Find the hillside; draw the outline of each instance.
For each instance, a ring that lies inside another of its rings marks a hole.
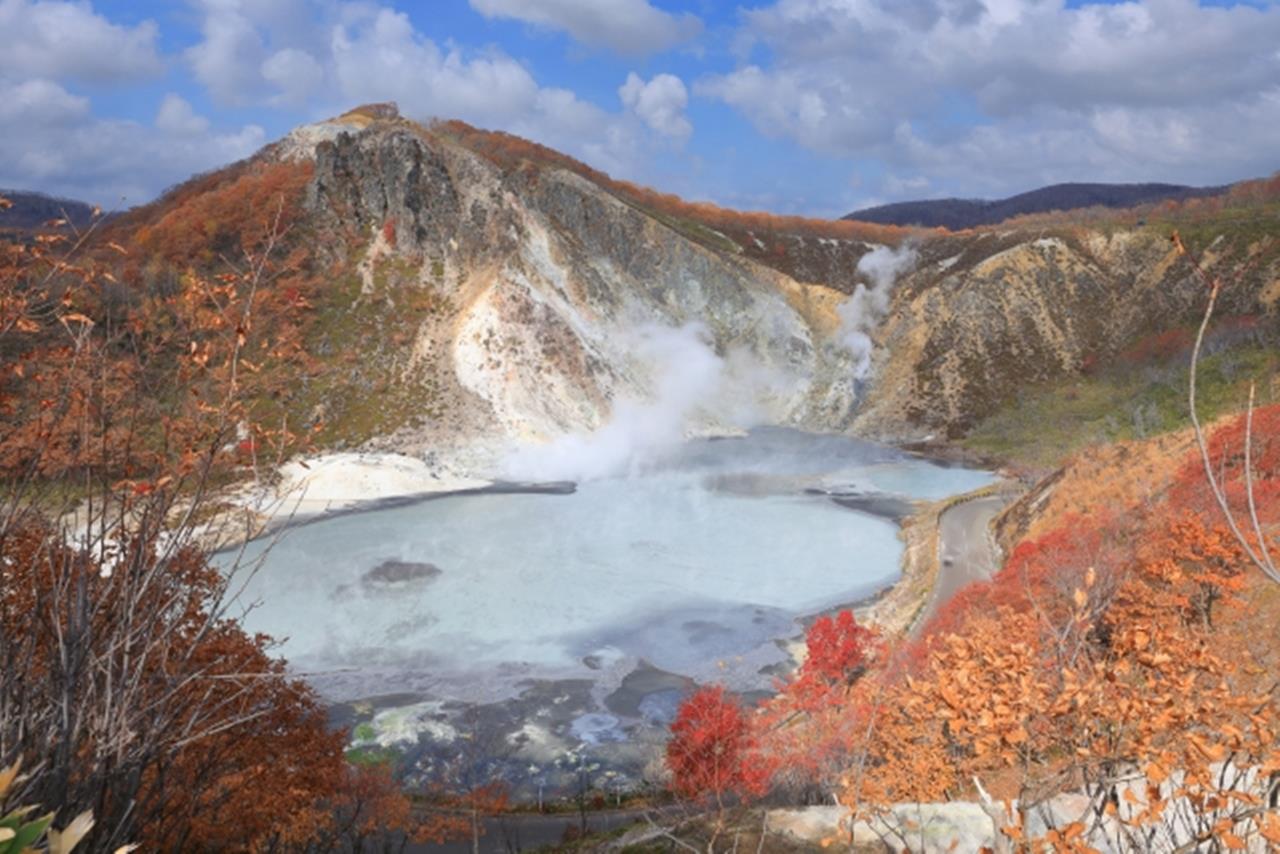
[[[1044,447],[1065,447],[1058,433],[1016,427],[1046,417],[1064,426],[1061,388],[1084,382],[1094,407],[1121,407],[1106,427],[1072,437],[1123,438],[1125,423],[1145,434],[1177,421],[1178,412],[1161,407],[1159,381],[1152,383],[1137,414],[1108,371],[1143,342],[1181,334],[1198,309],[1202,287],[1172,252],[1167,236],[1178,227],[1216,275],[1247,268],[1223,293],[1220,311],[1236,318],[1250,348],[1274,342],[1280,256],[1276,181],[1241,184],[1228,193],[1076,224],[1062,218],[1024,218],[1004,230],[958,234],[730,211],[627,185],[542,146],[453,122],[426,127],[404,120],[389,105],[374,105],[294,132],[248,160],[198,178],[111,222],[106,237],[134,248],[116,269],[155,288],[171,287],[191,265],[211,273],[253,245],[271,218],[282,215],[288,236],[275,250],[290,271],[277,292],[284,303],[305,307],[298,321],[305,373],[265,378],[259,418],[304,427],[320,449],[367,448],[409,452],[446,471],[491,475],[509,440],[544,440],[605,425],[617,405],[644,405],[695,432],[721,432],[760,422],[855,433],[897,442],[962,440],[984,456],[1029,459],[1028,435],[1055,435]],[[707,358],[707,375],[686,387],[679,367],[690,358]],[[1177,347],[1156,359],[1180,358]]]
[[[1167,200],[1177,201],[1220,195],[1227,187],[1200,188],[1157,183],[1135,184],[1065,183],[1045,187],[997,200],[947,198],[900,202],[859,209],[843,219],[892,225],[960,230],[996,224],[1018,216],[1058,211],[1066,212],[1095,207],[1118,209]]]

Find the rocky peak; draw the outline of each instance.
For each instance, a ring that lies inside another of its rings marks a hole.
[[[315,145],[315,175],[308,189],[307,206],[329,225],[351,227],[364,232],[386,228],[387,237],[403,249],[417,251],[444,244],[460,232],[461,201],[442,152],[425,137],[402,127],[358,133],[342,133]]]
[[[346,115],[363,116],[373,120],[393,120],[401,118],[398,106],[395,102],[381,102],[379,103],[371,103],[358,106],[349,111]]]

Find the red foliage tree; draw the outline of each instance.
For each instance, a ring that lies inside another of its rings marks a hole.
[[[342,733],[330,731],[323,709],[307,685],[289,678],[266,637],[247,635],[238,622],[234,570],[212,566],[207,554],[219,524],[208,496],[270,451],[278,458],[297,446],[276,401],[304,363],[297,312],[305,306],[307,250],[286,240],[290,203],[302,186],[296,170],[232,171],[201,196],[181,191],[141,217],[157,214],[149,237],[127,238],[90,247],[89,236],[39,235],[27,243],[0,244],[0,768],[20,759],[26,772],[12,796],[54,811],[60,823],[91,809],[95,824],[83,847],[101,851],[136,841],[150,850],[298,850],[330,833],[344,773]],[[102,260],[146,251],[149,262],[197,266],[209,226],[228,237],[226,272],[215,276],[189,269],[160,288],[136,281]]]
[[[1248,485],[1251,480],[1254,493],[1254,507],[1262,524],[1273,524],[1280,520],[1280,462],[1280,403],[1256,409],[1250,426],[1244,414],[1232,418],[1209,436],[1207,447],[1215,472],[1219,475],[1225,495],[1232,510],[1244,519],[1249,515]],[[1218,513],[1209,485],[1205,478],[1203,464],[1199,456],[1190,456],[1184,464],[1171,490],[1171,501],[1177,506],[1216,517]],[[1249,470],[1245,466],[1246,428],[1250,437]]]
[[[815,621],[807,633],[807,657],[801,673],[832,684],[850,684],[861,672],[867,660],[868,654],[876,640],[876,633],[871,629],[859,625],[852,611],[846,610],[839,613],[836,617],[824,616]]]
[[[218,261],[220,254],[237,260],[242,252],[257,252],[262,248],[264,236],[282,227],[287,227],[296,219],[304,188],[312,175],[311,163],[268,163],[233,167],[209,177],[212,185],[195,184],[195,193],[187,188],[127,216],[120,226],[113,226],[111,237],[118,233],[125,239],[128,227],[139,226],[132,234],[132,242],[145,258],[157,257],[176,264],[204,264]]]
[[[673,787],[677,793],[690,798],[710,798],[720,810],[731,796],[748,797],[763,794],[769,778],[768,769],[752,755],[755,742],[749,722],[737,700],[720,685],[700,688],[682,704],[672,727],[666,753],[667,764],[673,775]]]

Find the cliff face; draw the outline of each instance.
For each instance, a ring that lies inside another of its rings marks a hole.
[[[897,282],[883,317],[865,325],[874,343],[870,373],[859,379],[838,310],[868,277],[858,264],[875,245],[862,239],[740,228],[674,215],[560,164],[525,160],[503,163],[445,133],[413,124],[385,110],[355,112],[332,122],[301,128],[263,154],[269,158],[315,161],[304,205],[339,287],[350,287],[350,298],[331,311],[312,343],[318,357],[341,364],[326,385],[311,389],[316,420],[361,423],[344,442],[416,452],[439,449],[482,467],[511,440],[541,440],[602,427],[620,407],[659,409],[693,432],[768,422],[896,440],[957,436],[1029,385],[1073,374],[1110,358],[1140,337],[1191,321],[1203,302],[1203,288],[1173,256],[1164,227],[1023,227],[956,234],[922,233],[910,238],[918,260]],[[1224,293],[1222,313],[1270,312],[1280,291],[1274,246],[1243,284]],[[1211,269],[1231,271],[1261,246],[1255,227],[1203,242]]]
[[[857,430],[886,437],[957,436],[1031,385],[1102,366],[1142,337],[1196,321],[1204,307],[1205,287],[1175,255],[1163,229],[1143,228],[1110,232],[1080,230],[987,232],[939,238],[924,244],[921,264],[899,284],[890,314],[880,328],[874,384],[854,423]],[[1279,268],[1273,244],[1268,256],[1222,293],[1221,315],[1265,313],[1273,325]],[[1246,265],[1263,244],[1226,233],[1204,257],[1212,270],[1225,273]]]
[[[381,122],[354,133],[310,131],[314,154],[298,144],[287,147],[288,156],[314,156],[316,167],[306,206],[324,230],[355,233],[365,242],[355,261],[363,278],[360,300],[409,299],[414,290],[439,293],[448,307],[418,324],[395,381],[412,386],[430,384],[442,417],[401,429],[380,442],[405,450],[455,445],[467,437],[495,446],[507,439],[540,440],[601,427],[619,402],[679,407],[693,430],[720,430],[761,421],[839,431],[850,425],[856,401],[852,356],[832,339],[841,292],[821,284],[804,284],[757,262],[697,243],[565,169],[505,172],[472,152],[406,123]],[[392,283],[378,272],[399,271]]]

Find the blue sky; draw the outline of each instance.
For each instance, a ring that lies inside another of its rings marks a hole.
[[[1280,170],[1280,6],[1273,2],[990,0],[569,0],[191,0],[187,2],[0,0],[0,187],[46,190],[116,207],[144,202],[168,185],[243,156],[294,128],[366,101],[395,100],[411,118],[452,117],[538,139],[620,177],[736,207],[832,216],[878,202],[953,195],[993,197],[1065,180],[1222,183]]]

